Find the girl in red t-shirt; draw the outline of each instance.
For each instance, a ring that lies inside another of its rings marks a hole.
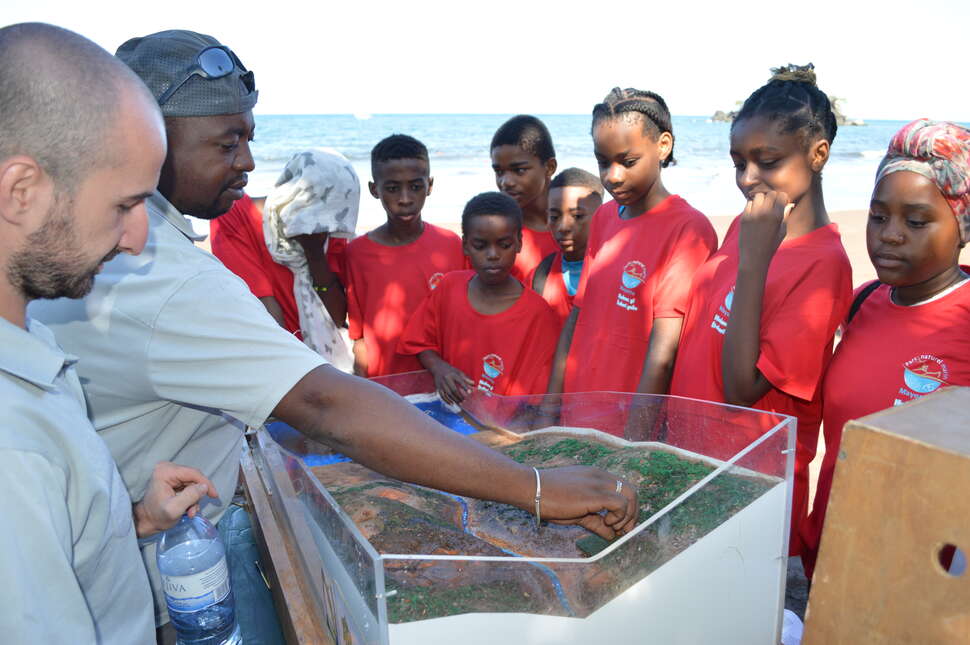
[[[590,224],[586,255],[573,309],[564,326],[550,383],[550,392],[578,392],[601,391],[667,393],[690,283],[695,271],[716,248],[716,235],[708,219],[679,196],[668,193],[661,179],[661,168],[673,163],[674,139],[669,111],[663,98],[653,92],[616,88],[593,109],[592,134],[600,178],[614,199],[599,208]]]
[[[790,553],[798,554],[797,527],[808,511],[808,466],[815,454],[821,414],[819,384],[831,354],[834,334],[851,301],[851,267],[835,224],[830,223],[823,200],[821,177],[837,127],[828,97],[815,86],[815,75],[811,66],[778,68],[771,80],[747,98],[731,127],[730,154],[736,169],[736,183],[747,201],[743,212],[732,224],[721,247],[695,275],[670,394],[752,407],[794,416],[798,419]],[[693,442],[713,441],[713,437],[700,437]]]
[[[913,400],[948,385],[970,386],[970,269],[959,266],[960,251],[970,239],[970,130],[954,124],[921,119],[904,126],[893,138],[879,168],[871,200],[866,236],[869,255],[879,280],[860,287],[823,385],[824,432],[826,447],[812,513],[800,528],[805,546],[803,558],[808,576],[813,572],[844,424],[849,420]]]

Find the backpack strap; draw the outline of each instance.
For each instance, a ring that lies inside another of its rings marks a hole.
[[[545,257],[538,266],[533,276],[532,285],[533,291],[540,295],[542,295],[548,277],[551,270],[552,264],[556,257],[557,252]]]
[[[882,283],[877,280],[871,283],[858,293],[852,303],[846,319],[846,325],[848,325],[861,307],[863,303]]]

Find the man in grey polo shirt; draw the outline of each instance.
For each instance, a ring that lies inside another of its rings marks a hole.
[[[152,97],[138,78],[108,53],[74,33],[48,25],[24,24],[0,28],[0,416],[0,516],[6,518],[0,536],[0,640],[6,643],[153,643],[152,595],[135,538],[169,527],[213,487],[198,471],[160,463],[144,497],[134,508],[108,449],[89,422],[73,356],[62,352],[48,328],[26,316],[27,301],[40,298],[80,298],[88,292],[100,266],[118,253],[138,253],[144,244],[147,226],[144,203],[157,182],[166,147],[163,122]]]
[[[145,250],[139,257],[119,257],[106,265],[93,293],[82,303],[65,300],[35,304],[30,313],[52,327],[65,348],[85,358],[81,368],[93,423],[110,448],[134,500],[144,492],[152,463],[165,459],[197,467],[214,481],[224,503],[202,509],[210,518],[218,522],[237,479],[243,432],[223,415],[255,427],[272,414],[308,435],[387,475],[460,494],[496,500],[533,511],[537,480],[533,470],[443,427],[381,386],[339,372],[277,325],[243,282],[191,242],[197,238],[182,213],[210,219],[225,213],[239,196],[254,165],[249,149],[254,129],[255,81],[234,53],[208,36],[185,31],[169,31],[130,40],[116,54],[144,80],[158,101],[165,119],[169,149],[156,192],[148,201],[150,229]],[[598,469],[578,467],[544,470],[541,476],[542,517],[579,523],[609,538],[634,526],[636,502],[628,487],[619,488],[616,478]]]

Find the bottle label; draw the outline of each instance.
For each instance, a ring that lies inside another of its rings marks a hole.
[[[224,600],[230,591],[229,576],[225,556],[218,563],[206,570],[192,575],[180,576],[161,575],[166,602],[170,611],[183,612],[195,612],[203,610]]]

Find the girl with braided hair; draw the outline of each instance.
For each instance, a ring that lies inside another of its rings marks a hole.
[[[692,275],[716,248],[716,235],[708,219],[683,199],[666,191],[661,178],[661,169],[673,163],[674,141],[670,113],[664,100],[654,92],[616,88],[592,112],[592,136],[601,182],[614,198],[597,209],[590,224],[584,266],[572,311],[564,326],[550,383],[550,392],[606,391],[667,393]]]
[[[736,169],[736,182],[747,203],[726,234],[722,246],[697,273],[693,283],[670,394],[746,406],[794,416],[798,419],[790,550],[794,556],[801,551],[796,529],[808,512],[808,466],[815,454],[821,416],[820,380],[831,356],[834,335],[851,302],[851,268],[836,224],[830,222],[823,199],[821,177],[837,129],[829,98],[816,86],[813,67],[779,67],[772,78],[746,100],[731,128],[730,153]],[[773,426],[775,419],[767,416],[765,423]]]

